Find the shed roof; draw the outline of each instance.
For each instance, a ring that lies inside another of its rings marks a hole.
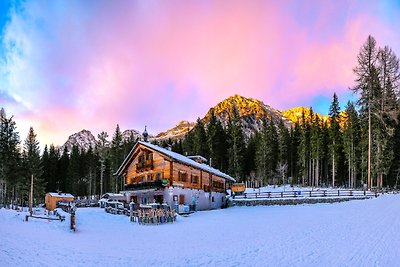
[[[52,197],[67,198],[73,198],[75,197],[71,194],[67,193],[57,193],[49,192],[48,194],[52,196]]]
[[[183,163],[210,173],[224,178],[233,182],[237,181],[232,177],[224,173],[217,169],[205,164],[199,163],[185,156],[180,154],[158,146],[147,142],[138,141],[132,149],[119,168],[115,174],[117,175],[121,175],[123,171],[129,164],[131,156],[138,145],[140,144],[160,153],[165,155],[179,162]]]

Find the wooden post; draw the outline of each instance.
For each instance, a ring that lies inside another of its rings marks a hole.
[[[30,189],[29,202],[29,208],[30,216],[32,216],[33,212],[33,173],[31,176],[31,185]]]

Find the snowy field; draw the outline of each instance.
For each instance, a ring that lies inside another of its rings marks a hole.
[[[68,219],[64,222],[32,219],[28,222],[23,222],[23,214],[0,208],[0,266],[177,266],[362,266],[399,266],[400,242],[400,195],[385,195],[371,200],[357,200],[343,203],[287,206],[236,207],[220,210],[198,212],[188,217],[178,217],[177,223],[155,226],[144,226],[129,222],[127,216],[106,214],[101,208],[83,208],[77,210],[77,232],[68,231]]]

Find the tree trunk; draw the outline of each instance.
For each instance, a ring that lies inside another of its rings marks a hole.
[[[372,140],[371,135],[371,109],[370,104],[369,102],[368,111],[368,164],[367,177],[368,189],[371,189],[371,151]]]
[[[335,166],[335,140],[333,143],[333,150],[332,165],[332,187],[335,187],[335,169],[336,171]]]

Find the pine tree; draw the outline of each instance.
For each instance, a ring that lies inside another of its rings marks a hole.
[[[209,153],[207,135],[203,122],[202,122],[199,117],[195,126],[192,131],[193,133],[193,152],[197,155],[199,155],[209,159]]]
[[[16,130],[16,124],[12,117],[8,118],[4,109],[2,107],[0,110],[0,204],[5,205],[11,198],[14,202],[20,199],[20,194],[22,182],[20,178],[21,176],[21,156],[19,150],[20,141],[18,132]]]
[[[347,117],[344,127],[343,136],[343,141],[344,153],[346,160],[348,168],[348,186],[354,188],[357,186],[357,160],[359,156],[359,137],[361,133],[359,125],[359,120],[357,112],[353,103],[349,101],[346,107],[346,111]]]
[[[57,168],[57,172],[56,189],[58,191],[67,192],[68,168],[69,170],[69,156],[67,147],[64,147],[64,149],[60,158],[58,162]]]
[[[335,187],[336,179],[337,181],[336,175],[338,166],[339,156],[341,146],[339,121],[340,109],[339,102],[336,93],[334,93],[332,102],[329,109],[330,123],[330,141],[331,139],[330,148],[330,153],[332,165],[331,164],[332,182],[332,186]]]
[[[23,162],[25,169],[25,179],[24,188],[26,200],[28,200],[29,189],[31,182],[31,176],[33,176],[33,199],[35,203],[43,200],[45,195],[45,184],[42,177],[43,171],[41,162],[39,142],[37,141],[36,134],[31,126],[28,135],[24,142],[23,158]]]
[[[211,161],[210,163],[212,166],[224,171],[225,171],[226,167],[226,162],[227,148],[225,132],[220,121],[216,117],[212,108],[211,111],[210,120],[207,126],[207,139],[208,149]]]
[[[100,190],[100,195],[101,197],[104,193],[104,188],[105,190],[104,183],[104,177],[106,170],[107,172],[106,164],[108,151],[107,150],[108,144],[108,140],[107,142],[108,135],[107,133],[103,131],[98,136],[98,140],[96,146],[96,151],[99,158],[100,166],[100,186],[99,184]]]
[[[111,168],[113,172],[116,172],[119,167],[124,159],[123,150],[123,145],[122,134],[120,130],[118,123],[112,139],[110,152],[109,157],[110,155]],[[120,182],[117,175],[111,181],[111,188],[114,192],[118,192],[123,189],[123,187],[122,182],[121,184],[122,178]]]
[[[272,120],[268,121],[265,118],[263,121],[263,127],[261,131],[258,145],[256,149],[256,163],[257,175],[263,179],[266,183],[270,179],[274,178],[276,174],[279,156],[279,149],[278,136],[276,128]]]
[[[371,112],[373,101],[373,94],[377,83],[373,81],[375,81],[377,76],[376,65],[378,54],[376,44],[376,40],[372,36],[368,36],[367,40],[362,47],[357,57],[358,64],[353,70],[356,76],[356,86],[352,90],[360,95],[358,105],[361,106],[361,112],[365,114],[367,119],[368,124],[367,129],[368,134],[367,161],[367,183],[369,189],[372,185],[371,178],[371,161],[372,139],[372,123]]]
[[[238,181],[242,181],[243,169],[243,159],[245,146],[244,137],[242,126],[240,119],[239,112],[236,106],[234,106],[233,111],[232,117],[229,118],[227,130],[228,148],[229,161],[228,170],[231,175]]]
[[[302,186],[305,186],[307,181],[308,184],[310,171],[309,169],[311,157],[310,158],[311,153],[310,136],[310,123],[309,119],[307,119],[303,109],[302,115],[300,131],[300,138],[298,154],[298,165],[299,173],[301,173],[302,179]],[[311,119],[313,116],[313,112],[311,108],[310,110],[310,115]]]
[[[68,178],[66,182],[66,191],[74,195],[78,195],[78,185],[81,179],[80,170],[82,162],[81,161],[81,153],[78,147],[79,146],[74,145],[71,152],[70,157],[68,169]]]
[[[323,151],[322,152],[323,140],[321,126],[321,124],[318,116],[314,116],[314,118],[311,124],[310,138],[311,150],[311,185],[316,187],[319,186],[320,182],[320,165],[322,157]]]
[[[290,141],[289,154],[289,158],[288,156],[289,162],[288,166],[289,170],[288,173],[290,173],[292,181],[292,184],[298,184],[299,182],[298,178],[299,176],[298,163],[299,159],[298,150],[299,150],[301,134],[300,127],[299,123],[295,123],[295,124],[290,130]]]
[[[286,178],[288,175],[288,167],[290,155],[289,148],[290,150],[290,134],[288,128],[284,125],[283,120],[280,120],[279,124],[278,125],[278,149],[279,153],[278,160],[278,168],[280,175],[282,179],[282,183],[287,183]]]

